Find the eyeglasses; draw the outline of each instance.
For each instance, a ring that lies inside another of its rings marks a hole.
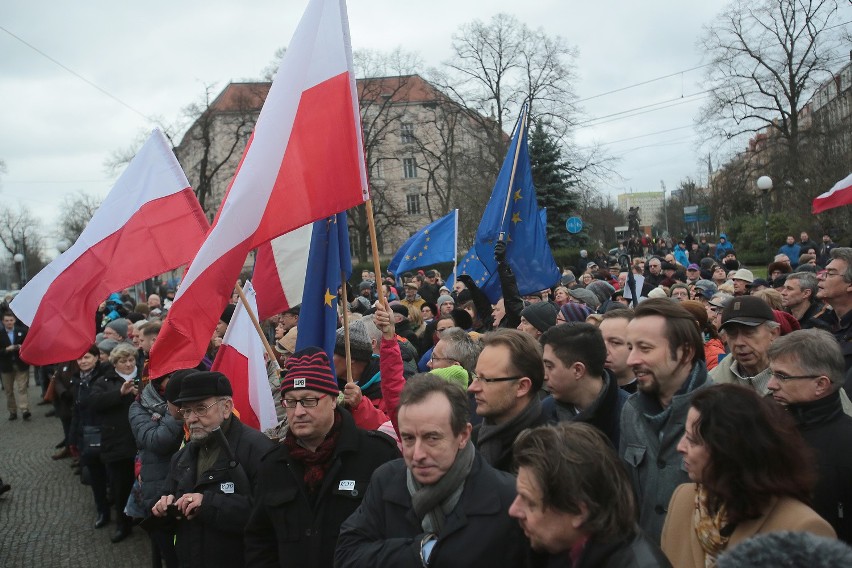
[[[771,371],[769,376],[774,377],[780,381],[785,382],[790,380],[807,379],[812,379],[820,377],[824,375],[811,375],[791,376],[785,375],[781,373],[775,371]]]
[[[209,409],[226,399],[219,399],[209,405],[205,406],[200,406],[192,408],[180,408],[179,411],[186,420],[193,413],[200,418],[206,416],[208,413]]]
[[[449,361],[455,361],[454,359],[447,357],[439,357],[431,356],[429,361],[431,362],[436,361],[440,361],[444,360]]]
[[[286,408],[293,409],[297,408],[297,407],[300,402],[303,408],[313,408],[318,406],[319,401],[327,397],[329,395],[325,394],[319,397],[307,397],[300,399],[283,399],[282,403]]]
[[[518,376],[498,378],[486,378],[480,377],[474,374],[472,377],[472,381],[479,381],[488,384],[492,383],[512,381],[519,380],[523,376]]]
[[[842,272],[830,270],[823,270],[817,273],[817,277],[825,279],[838,276],[843,276]]]

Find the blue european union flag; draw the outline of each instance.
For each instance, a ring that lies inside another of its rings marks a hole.
[[[456,271],[458,274],[462,274],[470,276],[478,287],[487,295],[486,287],[490,281],[491,274],[479,259],[475,248],[473,246],[458,264]],[[455,275],[451,273],[446,280],[445,285],[452,289],[455,279]],[[499,296],[499,280],[495,279],[492,281],[497,284]]]
[[[314,222],[299,320],[296,348],[298,350],[311,346],[322,348],[332,360],[333,356],[338,318],[338,304],[337,293],[341,283],[341,272],[345,273],[347,279],[351,274],[352,268],[346,212],[342,212],[331,217]]]
[[[454,210],[448,214],[434,221],[417,232],[406,241],[395,255],[388,265],[388,270],[397,276],[410,270],[443,262],[450,262],[455,261],[456,251],[456,239],[458,210]]]
[[[524,295],[547,289],[559,280],[560,274],[547,241],[546,222],[542,221],[536,198],[528,149],[526,107],[520,119],[477,232],[474,244],[479,260],[490,275],[482,288],[491,302],[496,302],[501,296],[497,272],[497,265],[493,254],[494,244],[501,239],[507,242],[507,260],[515,275],[520,293]]]

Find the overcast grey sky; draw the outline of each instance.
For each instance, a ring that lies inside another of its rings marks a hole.
[[[131,3],[97,0],[76,3],[35,0],[7,2],[0,16],[0,133],[0,159],[6,162],[7,173],[0,178],[0,204],[24,203],[42,219],[49,234],[64,195],[82,191],[104,197],[114,181],[103,163],[115,150],[128,147],[140,133],[153,127],[147,116],[174,123],[182,108],[199,98],[204,84],[216,83],[219,90],[230,80],[258,79],[278,48],[287,44],[308,0],[251,1],[195,0]],[[348,4],[353,47],[389,51],[399,46],[418,53],[429,67],[449,58],[452,33],[462,24],[506,11],[531,26],[562,37],[579,49],[577,93],[584,109],[588,117],[600,117],[666,101],[680,103],[666,108],[577,130],[577,143],[603,142],[610,153],[622,158],[616,170],[623,177],[599,188],[606,193],[659,190],[661,179],[671,191],[683,177],[706,178],[706,166],[695,150],[693,120],[702,100],[689,95],[701,91],[701,69],[686,71],[704,63],[696,43],[703,29],[724,6],[722,2],[686,2],[673,0],[589,2],[542,0],[513,1],[487,0],[404,2],[388,0],[350,0]],[[595,95],[671,74],[675,76],[605,96]],[[122,102],[118,101],[58,65],[57,61]]]

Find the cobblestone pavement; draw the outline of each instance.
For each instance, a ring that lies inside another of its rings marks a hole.
[[[108,539],[114,530],[113,523],[97,531],[93,527],[96,513],[90,487],[80,484],[80,477],[72,474],[69,459],[53,461],[54,445],[62,439],[62,427],[58,418],[44,416],[51,406],[35,406],[41,391],[31,381],[29,390],[32,419],[26,423],[20,418],[9,423],[5,403],[5,391],[0,393],[0,477],[13,488],[0,497],[0,567],[76,568],[81,567],[151,567],[149,539],[142,529],[135,528],[129,538],[116,545]]]

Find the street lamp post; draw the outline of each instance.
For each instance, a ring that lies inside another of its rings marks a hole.
[[[27,282],[27,273],[26,256],[21,253],[16,253],[13,258],[16,263],[20,264],[20,268],[21,286],[22,288]]]
[[[764,218],[764,230],[766,251],[768,256],[771,255],[771,249],[769,240],[768,229],[769,222],[768,217],[768,201],[769,193],[773,187],[773,180],[768,176],[765,175],[758,178],[756,183],[758,188],[762,194]]]

